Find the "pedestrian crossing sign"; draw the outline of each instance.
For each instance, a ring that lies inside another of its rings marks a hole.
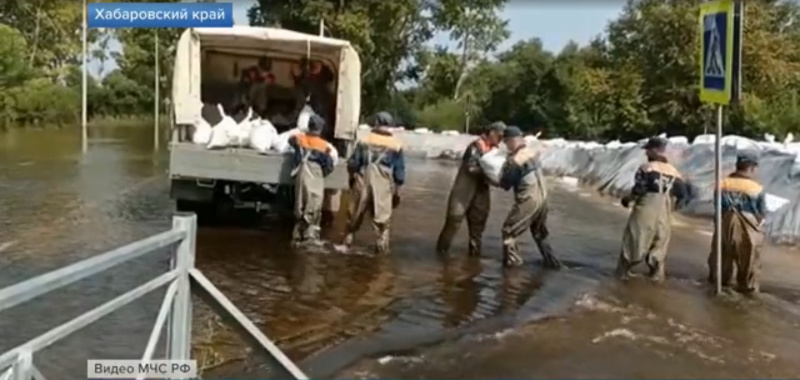
[[[718,0],[702,3],[700,7],[701,47],[700,56],[700,97],[701,101],[725,105],[729,104],[731,99],[734,62],[734,15],[735,7],[734,0]]]

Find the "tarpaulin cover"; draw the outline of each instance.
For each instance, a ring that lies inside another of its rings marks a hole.
[[[780,243],[795,243],[800,236],[800,205],[797,198],[800,193],[800,166],[792,147],[779,144],[758,142],[735,136],[727,136],[721,140],[723,151],[722,175],[726,176],[734,170],[736,154],[740,151],[752,152],[759,156],[758,179],[768,194],[768,208],[775,210],[768,214],[765,229],[769,237]],[[595,147],[589,148],[572,143],[565,144],[550,144],[546,141],[539,141],[535,147],[543,150],[542,165],[548,175],[577,177],[585,184],[595,187],[602,193],[618,197],[630,190],[636,169],[647,160],[640,146],[614,147]],[[673,143],[668,146],[668,158],[690,183],[692,190],[691,201],[679,211],[692,215],[713,216],[714,171],[714,140],[701,135],[693,144]]]

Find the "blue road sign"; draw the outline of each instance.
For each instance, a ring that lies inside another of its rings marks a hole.
[[[734,77],[734,0],[719,0],[701,4],[700,20],[702,35],[700,61],[700,101],[726,105],[730,103],[732,91],[732,81]]]

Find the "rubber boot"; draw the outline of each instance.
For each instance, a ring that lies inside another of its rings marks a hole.
[[[347,233],[342,242],[342,245],[349,247],[352,245],[354,238],[354,233]]]
[[[308,226],[305,231],[304,234],[304,240],[309,243],[317,245],[318,245],[322,242],[320,240],[319,227],[315,226]]]
[[[659,262],[655,262],[649,266],[650,268],[649,277],[651,281],[659,283],[664,281],[665,277],[665,271],[663,263]]]
[[[556,258],[553,252],[554,251],[552,247],[549,242],[543,239],[544,240],[536,241],[537,246],[543,258],[543,267],[556,270],[560,269],[562,265],[560,261]]]
[[[470,239],[469,244],[469,250],[468,252],[469,256],[474,257],[480,257],[482,252],[482,240],[480,239]]]
[[[632,267],[620,254],[620,258],[618,259],[618,263],[616,268],[615,273],[618,278],[619,279],[624,281],[629,279],[633,276],[632,271]]]
[[[446,254],[449,250],[453,239],[458,230],[461,220],[459,219],[448,217],[440,233],[437,243],[437,253],[442,254]]]
[[[321,216],[321,225],[322,227],[326,227],[332,225],[334,221],[335,217],[335,213],[329,210],[323,210]]]
[[[294,224],[291,240],[291,245],[296,246],[302,244],[304,237],[304,229],[305,231],[304,224],[305,224],[301,219]]]
[[[517,267],[523,265],[524,261],[519,254],[518,247],[515,240],[510,239],[503,242],[503,266],[507,268]]]
[[[388,226],[378,226],[378,237],[376,243],[376,254],[386,254],[389,250],[389,236],[390,234]]]

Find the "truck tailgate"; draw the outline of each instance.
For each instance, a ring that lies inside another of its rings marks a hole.
[[[292,166],[291,155],[278,153],[260,154],[255,150],[244,148],[228,148],[216,150],[210,150],[202,146],[189,143],[171,143],[170,148],[170,177],[176,179],[186,179],[193,178],[209,180],[222,180],[244,182],[293,185],[294,181],[291,176]],[[341,160],[336,166],[333,173],[326,178],[325,187],[329,189],[346,189],[348,185],[348,180],[345,160]]]

